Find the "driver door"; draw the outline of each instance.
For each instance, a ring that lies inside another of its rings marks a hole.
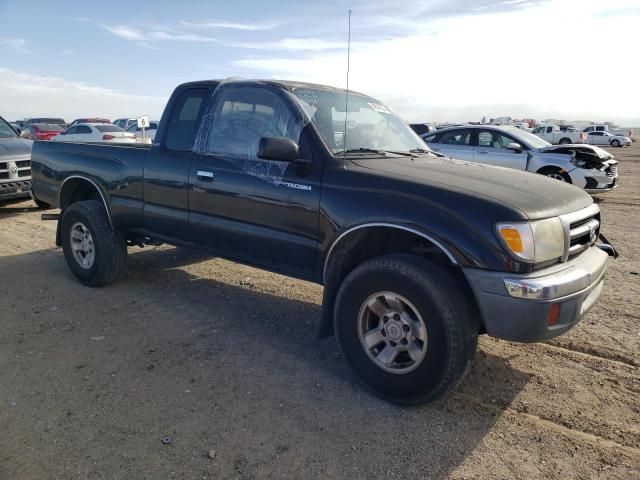
[[[211,121],[206,135],[192,161],[189,176],[189,222],[194,241],[225,256],[310,279],[315,269],[316,254],[318,250],[318,225],[321,171],[322,164],[311,157],[300,122],[292,112],[293,107],[277,89],[259,86],[230,85],[219,87],[213,99]],[[261,137],[286,137],[300,144],[300,156],[312,159],[311,165],[305,166],[290,163],[257,158],[258,144]]]

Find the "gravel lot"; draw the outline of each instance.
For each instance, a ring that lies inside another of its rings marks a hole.
[[[127,270],[120,281],[104,289],[89,289],[75,281],[54,241],[55,222],[44,222],[31,201],[0,208],[0,479],[275,478],[640,479],[640,189],[640,144],[612,151],[620,161],[620,188],[597,199],[603,211],[604,232],[621,253],[611,264],[603,296],[583,322],[566,335],[548,343],[523,345],[482,337],[473,369],[462,385],[449,397],[423,408],[400,408],[381,401],[361,389],[340,355],[334,339],[316,340],[322,289],[318,286],[171,247],[131,249]]]

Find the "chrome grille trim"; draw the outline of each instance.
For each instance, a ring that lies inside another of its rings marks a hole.
[[[596,239],[599,232],[600,222],[595,217],[599,215],[600,211],[599,207],[595,203],[585,208],[568,214],[562,215],[560,217],[565,239],[564,253],[560,261],[565,262],[572,256],[577,254],[590,247],[596,240],[589,237],[588,242],[572,244],[572,240],[579,239],[593,230],[596,234]]]

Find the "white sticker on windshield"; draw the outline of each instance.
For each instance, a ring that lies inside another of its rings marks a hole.
[[[392,114],[391,110],[387,107],[385,105],[373,103],[369,102],[368,104],[374,111],[382,113],[391,114]]]

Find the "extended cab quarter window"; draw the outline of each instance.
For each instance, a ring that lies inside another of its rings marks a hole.
[[[242,87],[234,87],[221,92],[217,100],[207,143],[207,152],[233,158],[237,158],[245,160],[259,160],[257,156],[260,139],[264,137],[286,137],[298,143],[301,130],[301,126],[292,115],[288,105],[274,93],[264,88]]]
[[[177,151],[187,151],[192,149],[199,124],[199,121],[205,100],[208,96],[209,90],[205,88],[200,88],[196,89],[189,89],[182,92],[174,104],[169,123],[166,136],[166,149]]]

